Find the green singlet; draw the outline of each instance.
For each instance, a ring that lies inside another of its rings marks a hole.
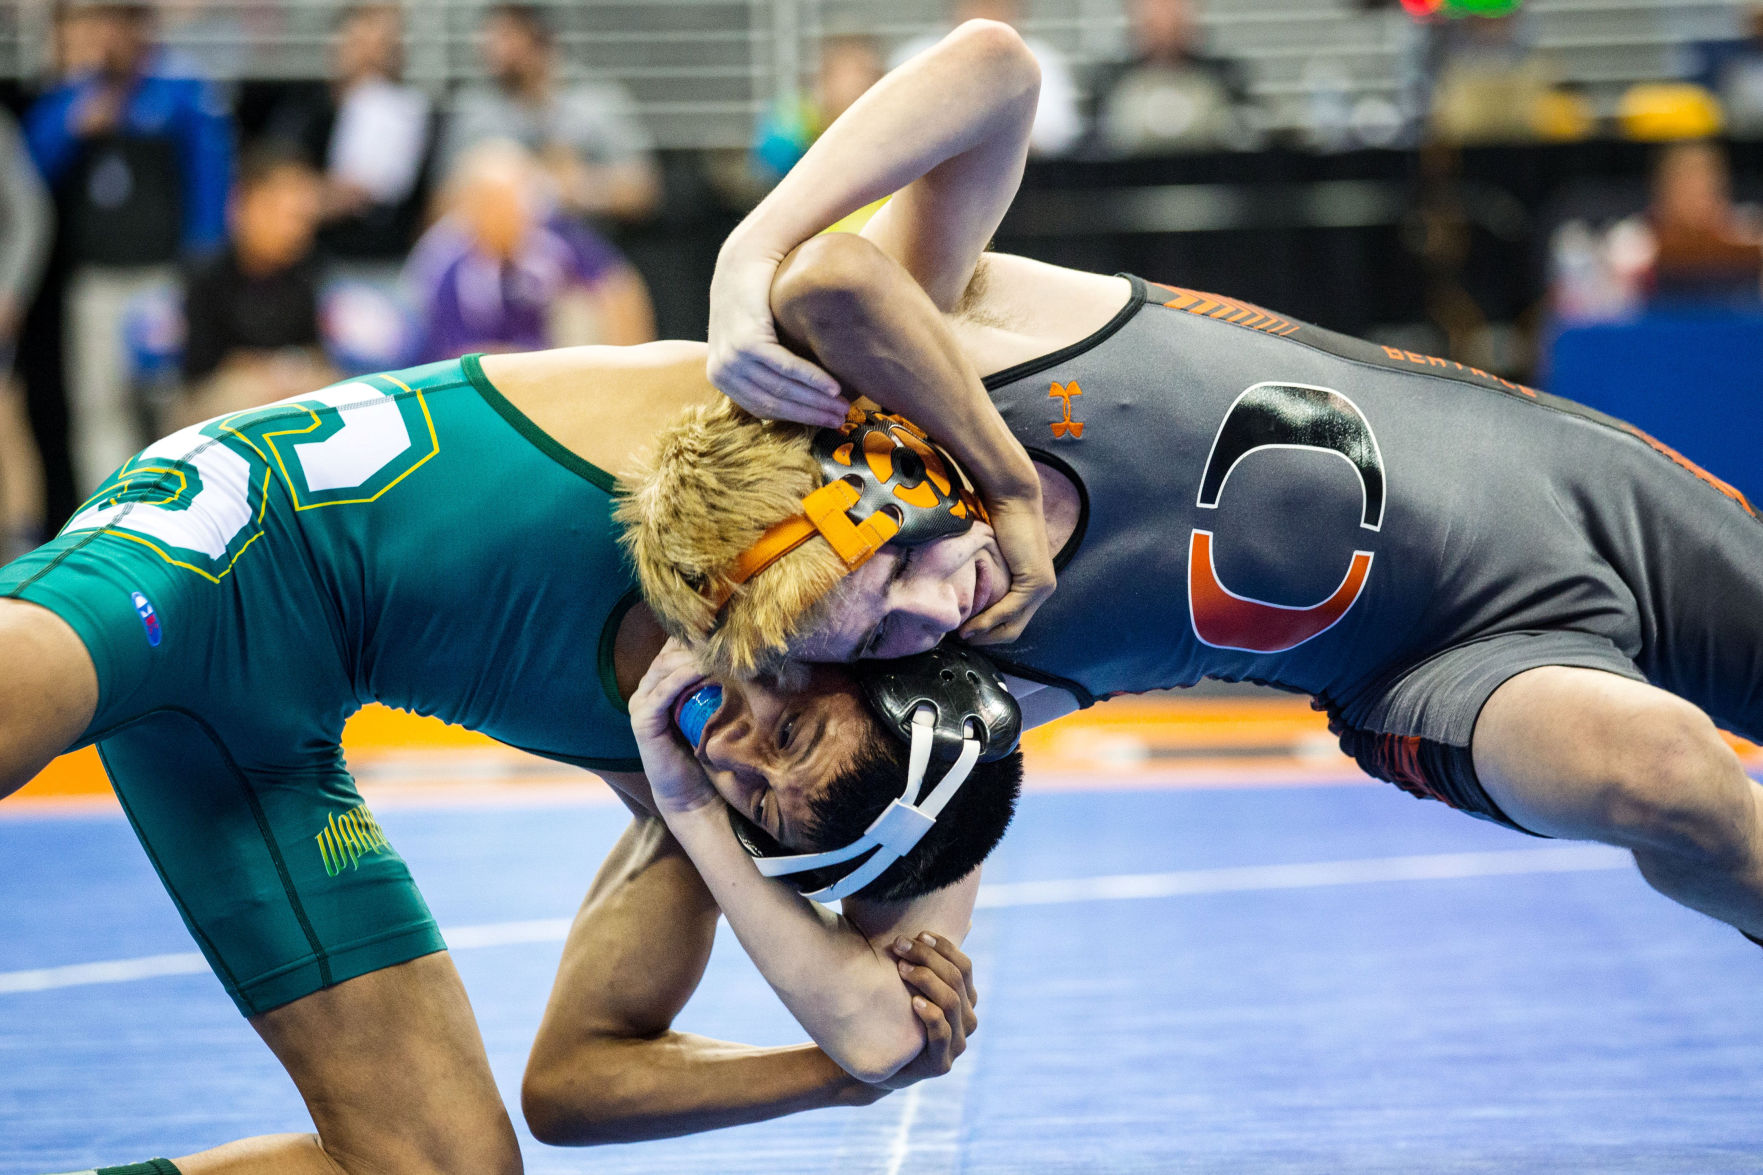
[[[359,975],[446,948],[425,903],[346,770],[339,741],[345,719],[369,700],[444,719],[540,755],[594,769],[641,769],[611,668],[615,630],[636,595],[611,522],[613,477],[565,450],[516,411],[472,358],[368,377],[187,428],[151,446],[117,472],[50,543],[0,569],[0,595],[44,605],[76,629],[98,670],[99,706],[79,745],[96,743],[126,813],[195,939],[242,1012],[251,1016]]]

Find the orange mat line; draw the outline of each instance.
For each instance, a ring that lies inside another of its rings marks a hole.
[[[1298,777],[1336,777],[1354,772],[1350,761],[1337,752],[1323,716],[1298,697],[1234,699],[1167,697],[1118,698],[1024,735],[1023,746],[1030,775],[1061,776],[1099,773],[1118,780],[1167,778],[1174,774],[1266,776],[1286,772]],[[530,757],[502,746],[486,736],[428,718],[375,705],[364,708],[345,726],[344,749],[352,767],[370,778],[379,766],[398,776],[421,775],[420,759],[436,753],[481,759],[490,771],[500,761],[508,778],[555,781],[559,768],[546,762],[544,771],[528,770]],[[110,796],[111,790],[95,749],[89,748],[57,758],[14,799],[63,800]],[[1763,770],[1763,750],[1730,734],[1727,739],[1752,771]],[[442,787],[455,773],[442,771]],[[483,773],[468,771],[458,773],[463,779]]]
[[[402,711],[372,704],[348,720],[344,735],[345,752],[351,763],[367,767],[377,757],[393,752],[480,749],[498,754],[518,754],[482,734]],[[54,799],[110,796],[111,789],[95,748],[87,748],[57,758],[13,799]]]

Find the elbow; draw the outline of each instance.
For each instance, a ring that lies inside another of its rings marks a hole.
[[[887,1080],[917,1057],[926,1044],[923,1031],[915,1018],[890,1025],[881,1030],[872,1030],[834,1058],[855,1079],[869,1085],[877,1085]]]
[[[530,1060],[521,1087],[521,1112],[535,1140],[550,1146],[585,1146],[630,1140],[636,1132],[636,1120],[621,1109],[622,1099],[617,1095],[616,1082],[579,1057],[571,1063],[547,1063]]]
[[[536,1140],[543,1144],[553,1146],[581,1145],[590,1140],[584,1135],[592,1133],[593,1123],[583,1111],[585,1102],[553,1073],[529,1065],[521,1088],[521,1110],[527,1125]]]
[[[779,323],[796,337],[810,337],[816,326],[849,320],[879,290],[888,259],[875,245],[852,233],[830,233],[817,236],[796,247],[780,266],[771,289],[772,310]]]
[[[1031,109],[1038,102],[1041,74],[1039,62],[1020,34],[1010,25],[994,20],[972,19],[958,26],[949,36],[947,42],[952,49],[957,49],[969,59],[968,68],[987,79],[994,92],[1028,104]]]

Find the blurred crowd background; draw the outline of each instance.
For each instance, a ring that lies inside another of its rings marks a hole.
[[[327,0],[169,0],[136,4],[0,0],[0,557],[41,541],[111,470],[152,437],[213,415],[311,389],[344,375],[486,350],[703,336],[708,278],[723,235],[882,72],[970,16],[1008,21],[1022,31],[1044,66],[1034,160],[997,245],[1057,262],[1223,292],[1405,350],[1440,355],[1518,379],[1573,382],[1571,333],[1663,311],[1727,325],[1739,340],[1762,337],[1763,220],[1747,200],[1763,196],[1763,3],[1708,0],[588,0],[516,5],[443,0],[351,5]],[[1580,365],[1608,369],[1609,347]]]

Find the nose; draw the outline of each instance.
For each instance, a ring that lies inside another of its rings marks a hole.
[[[752,769],[758,761],[754,744],[766,723],[770,708],[763,696],[756,702],[747,689],[731,683],[726,685],[723,703],[711,717],[706,727],[700,750],[703,761],[712,768],[726,770]]]
[[[921,631],[931,637],[929,648],[942,636],[956,630],[964,619],[960,601],[952,583],[945,581],[920,584],[902,594],[896,602],[896,609],[903,627]]]

